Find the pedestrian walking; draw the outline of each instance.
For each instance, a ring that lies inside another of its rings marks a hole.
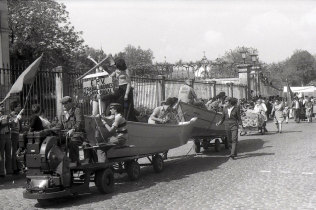
[[[294,119],[296,123],[299,123],[300,121],[300,107],[301,109],[300,103],[297,97],[295,97],[293,103],[292,107],[293,111]]]
[[[224,107],[222,116],[221,120],[217,123],[216,122],[216,126],[218,126],[224,123],[228,141],[229,145],[231,148],[231,153],[229,157],[233,159],[237,157],[238,135],[238,128],[242,123],[240,114],[240,110],[237,106],[237,99],[229,97],[226,97],[225,102],[226,106]]]
[[[277,130],[278,133],[282,133],[282,124],[284,120],[283,112],[284,108],[284,106],[283,102],[280,101],[280,98],[276,98],[274,103],[272,111],[274,114],[274,123],[276,124]]]
[[[313,106],[313,103],[312,103],[310,98],[307,98],[307,101],[305,102],[306,114],[307,121],[310,123],[312,122]]]
[[[284,116],[285,122],[288,123],[290,111],[290,108],[287,101],[286,103],[285,101],[284,106],[283,114]]]

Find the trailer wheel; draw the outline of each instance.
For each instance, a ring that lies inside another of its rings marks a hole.
[[[220,145],[221,147],[219,139],[216,139],[215,142],[215,151],[218,152],[220,151]]]
[[[201,149],[200,141],[198,140],[194,140],[194,149],[196,153],[200,153]]]
[[[210,142],[207,140],[203,140],[202,145],[203,149],[206,150],[208,149]]]
[[[134,160],[127,162],[126,167],[126,171],[128,175],[130,180],[133,181],[138,180],[140,176],[140,166],[138,162]]]
[[[46,207],[52,205],[55,201],[52,200],[54,199],[37,199],[38,204],[42,207]]]
[[[105,168],[107,169],[101,170],[96,172],[95,177],[95,184],[100,193],[110,193],[114,191],[114,176],[113,171],[109,168]]]
[[[152,160],[153,168],[156,173],[161,173],[159,172],[163,171],[164,165],[163,159],[161,155],[155,155]]]

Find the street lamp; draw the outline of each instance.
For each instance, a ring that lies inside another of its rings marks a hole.
[[[246,63],[246,59],[247,51],[244,49],[243,48],[240,52],[243,60],[244,65]]]
[[[251,56],[251,59],[253,63],[253,66],[254,74],[256,78],[256,86],[255,84],[256,95],[259,96],[260,94],[259,73],[259,67],[256,66],[256,62],[258,62],[258,53],[257,55],[254,51],[250,56]]]

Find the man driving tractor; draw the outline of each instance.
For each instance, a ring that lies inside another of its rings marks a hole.
[[[55,128],[62,130],[67,130],[66,137],[70,139],[68,143],[69,153],[69,157],[72,163],[78,164],[79,162],[79,146],[83,145],[84,138],[84,134],[85,130],[84,127],[84,118],[81,109],[75,105],[75,104],[70,96],[66,96],[61,99],[62,106],[63,104],[64,113],[61,118],[61,121]]]

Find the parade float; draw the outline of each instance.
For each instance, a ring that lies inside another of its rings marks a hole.
[[[86,144],[80,148],[82,154],[88,153],[92,154],[89,159],[83,157],[79,164],[75,165],[70,164],[68,146],[69,137],[65,136],[65,131],[57,130],[47,130],[36,132],[29,132],[25,135],[20,136],[20,148],[25,148],[27,169],[26,176],[27,180],[26,189],[23,194],[24,198],[33,199],[37,199],[40,204],[45,204],[50,203],[51,199],[74,195],[85,194],[90,192],[89,182],[94,182],[98,190],[102,193],[110,193],[114,191],[114,173],[121,173],[126,172],[131,180],[135,180],[139,178],[140,174],[140,166],[147,165],[152,165],[155,172],[161,172],[164,166],[161,154],[171,149],[186,144],[190,137],[196,118],[192,118],[187,122],[180,123],[176,125],[172,125],[150,124],[127,121],[128,140],[125,145],[115,145],[107,142],[108,132],[100,120],[101,112],[100,108],[100,116],[85,116]],[[98,73],[94,74],[86,74],[82,77],[85,91],[96,91],[99,95],[102,87],[107,91],[111,93],[113,87],[112,82],[107,74]],[[99,150],[105,153],[106,160],[101,162],[96,157]],[[139,158],[147,158],[150,163],[142,164],[138,163]],[[101,134],[102,138],[96,138],[97,131]]]

